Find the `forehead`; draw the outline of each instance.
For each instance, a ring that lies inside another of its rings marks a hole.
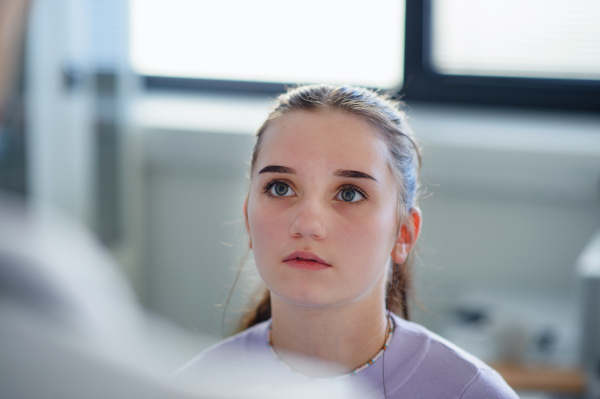
[[[324,169],[345,169],[358,170],[367,173],[384,174],[387,169],[387,147],[385,143],[362,117],[335,111],[294,111],[271,122],[264,132],[255,170],[259,170],[265,165],[281,165],[301,169],[319,166]]]

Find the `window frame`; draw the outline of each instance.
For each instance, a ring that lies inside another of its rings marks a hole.
[[[292,83],[263,82],[224,80],[159,76],[139,75],[142,81],[142,86],[150,91],[157,90],[163,91],[168,90],[186,92],[209,92],[249,94],[262,94],[269,95],[273,94],[284,93],[288,87],[292,87],[296,85]]]

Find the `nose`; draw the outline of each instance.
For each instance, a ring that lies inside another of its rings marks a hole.
[[[315,197],[303,199],[297,206],[297,212],[294,220],[291,226],[290,233],[293,237],[300,238],[309,238],[321,240],[327,237],[327,231],[325,222],[326,216],[325,206],[315,195]]]

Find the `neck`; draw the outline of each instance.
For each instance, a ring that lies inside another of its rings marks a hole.
[[[315,377],[325,377],[347,373],[363,365],[377,354],[382,348],[386,340],[388,328],[387,317],[383,299],[356,302],[325,308],[316,308],[292,304],[272,294],[271,298],[273,322],[271,336],[273,346],[281,360],[295,370],[303,374]],[[305,361],[305,357],[323,361],[327,364],[335,364],[334,368],[320,368]]]

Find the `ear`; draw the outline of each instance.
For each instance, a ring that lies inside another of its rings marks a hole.
[[[244,201],[243,208],[243,212],[245,220],[245,224],[247,232],[249,239],[249,248],[252,249],[252,238],[250,232],[249,222],[248,215],[248,197],[246,197]]]
[[[408,220],[401,227],[396,241],[391,254],[392,260],[396,263],[401,264],[405,262],[410,252],[415,245],[420,233],[421,225],[421,212],[419,208],[413,207],[409,213]]]

